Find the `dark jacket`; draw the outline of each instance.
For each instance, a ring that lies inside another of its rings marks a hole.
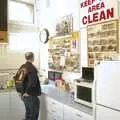
[[[41,95],[41,89],[40,82],[38,76],[38,72],[34,65],[32,63],[28,62],[26,62],[25,65],[27,69],[27,74],[23,83],[23,90],[24,88],[23,92],[33,96],[37,96]]]

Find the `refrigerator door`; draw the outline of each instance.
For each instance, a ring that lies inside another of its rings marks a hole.
[[[120,120],[120,112],[114,110],[104,107],[98,105],[97,107],[96,105],[96,115],[95,118],[96,116],[95,120]]]
[[[100,64],[96,65],[95,72],[96,88],[96,103],[99,104],[103,105],[107,107],[114,108],[112,109],[120,110],[120,61],[102,61]]]

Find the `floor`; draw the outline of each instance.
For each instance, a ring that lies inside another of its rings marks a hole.
[[[24,116],[25,110],[23,102],[20,98],[16,92],[8,92],[4,93],[0,93],[0,120],[20,120],[24,119]]]

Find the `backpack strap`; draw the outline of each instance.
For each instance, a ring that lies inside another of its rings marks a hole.
[[[24,63],[18,70],[16,74],[13,78],[14,78],[16,84],[19,83],[21,83],[22,80],[22,83],[25,79],[24,78],[26,77],[27,73],[28,73],[27,68]]]

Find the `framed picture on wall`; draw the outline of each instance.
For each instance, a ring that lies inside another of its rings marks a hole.
[[[69,15],[62,17],[57,20],[56,23],[56,36],[59,36],[70,35],[73,30],[73,19],[72,15]]]

